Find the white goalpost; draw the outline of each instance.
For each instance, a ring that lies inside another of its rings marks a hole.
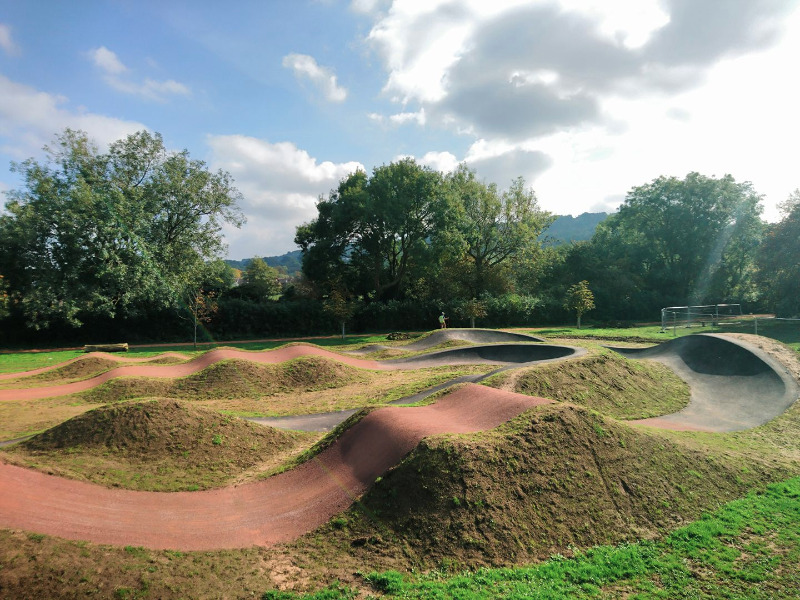
[[[666,332],[668,327],[675,328],[679,326],[689,328],[697,325],[704,326],[708,325],[716,326],[722,321],[728,321],[742,316],[741,304],[735,303],[727,303],[723,304],[667,307],[661,309],[661,333]]]

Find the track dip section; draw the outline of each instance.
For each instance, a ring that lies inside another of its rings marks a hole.
[[[691,391],[690,403],[678,413],[631,422],[666,429],[720,432],[740,431],[761,425],[784,413],[797,399],[800,392],[794,379],[785,368],[759,349],[745,342],[714,334],[697,334],[674,339],[656,346],[636,349],[613,347],[615,351],[630,358],[655,360],[670,367],[689,384]]]
[[[396,368],[416,368],[443,365],[466,364],[491,364],[520,366],[527,363],[541,363],[571,357],[579,356],[585,353],[585,349],[575,347],[544,344],[522,344],[503,343],[497,344],[475,345],[442,350],[405,358],[393,359],[381,361],[381,364]]]
[[[476,344],[519,343],[546,342],[542,338],[520,333],[486,329],[446,329],[434,332],[421,339],[407,344],[390,346],[377,344],[370,345],[350,352],[352,354],[366,354],[382,350],[393,349],[412,351],[421,351],[429,349],[437,345],[451,341],[464,341]]]
[[[468,385],[427,406],[407,408],[388,407],[375,410],[348,430],[327,450],[299,467],[257,483],[201,492],[154,493],[112,489],[48,475],[31,470],[0,463],[0,527],[32,531],[72,539],[119,545],[143,546],[156,549],[205,550],[269,545],[294,539],[312,530],[347,508],[382,474],[409,453],[423,437],[440,433],[466,433],[492,428],[534,407],[551,401],[475,385]]]

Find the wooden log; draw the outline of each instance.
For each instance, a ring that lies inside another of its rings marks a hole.
[[[127,352],[129,348],[128,343],[120,343],[116,344],[108,344],[86,345],[84,347],[84,352]]]

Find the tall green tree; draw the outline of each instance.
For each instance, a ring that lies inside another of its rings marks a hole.
[[[639,282],[641,291],[654,291],[660,304],[697,304],[739,299],[752,291],[753,261],[763,233],[760,198],[749,182],[737,183],[730,174],[718,179],[691,172],[683,179],[660,177],[647,184],[632,188],[618,212],[599,225],[592,242],[600,262],[627,272],[628,279]]]
[[[278,278],[279,274],[277,270],[269,265],[260,257],[254,257],[248,264],[243,274],[243,282],[241,287],[245,294],[249,295],[259,300],[265,300],[273,296],[280,294],[281,288]]]
[[[86,316],[123,316],[157,307],[178,306],[189,288],[195,288],[206,263],[220,256],[224,247],[220,234],[223,222],[238,226],[244,221],[236,204],[240,197],[227,172],[210,173],[203,162],[190,159],[188,152],[168,153],[159,135],[141,131],[111,145],[108,153],[102,153],[85,133],[67,129],[47,148],[44,162],[31,159],[11,167],[22,175],[23,186],[10,192],[5,214],[0,217],[0,271],[7,277],[10,295],[30,326],[43,329],[60,322],[79,327]]]
[[[568,289],[564,302],[564,308],[570,311],[574,311],[577,316],[577,328],[580,329],[582,315],[595,308],[594,296],[589,287],[588,281],[584,280],[575,284]]]
[[[448,240],[462,267],[459,271],[466,277],[464,282],[471,297],[478,297],[486,292],[502,293],[508,288],[512,273],[509,267],[523,257],[532,262],[542,249],[537,237],[556,219],[553,215],[541,209],[533,190],[526,188],[524,179],[520,177],[514,180],[508,190],[500,192],[494,183],[486,184],[478,180],[474,171],[462,164],[447,178],[447,190],[458,240]]]
[[[360,296],[375,299],[401,298],[410,270],[426,260],[430,238],[434,235],[445,208],[440,174],[408,158],[375,169],[369,178],[362,170],[351,174],[340,182],[339,187],[317,203],[318,217],[311,222],[298,227],[295,240],[302,250],[304,276],[318,283],[338,281]]]
[[[782,219],[768,229],[758,253],[758,280],[764,295],[764,301],[769,309],[784,317],[800,317],[800,190],[796,190],[779,207],[782,213]]]

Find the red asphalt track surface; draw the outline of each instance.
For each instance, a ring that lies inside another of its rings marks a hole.
[[[373,360],[366,360],[335,353],[313,345],[298,344],[267,351],[253,352],[227,348],[212,350],[184,363],[171,365],[155,365],[149,364],[120,366],[88,379],[62,385],[29,388],[0,390],[0,401],[9,401],[32,400],[73,394],[96,387],[112,379],[122,377],[177,378],[185,377],[200,371],[213,364],[227,359],[240,359],[262,364],[277,364],[300,357],[315,356],[331,359],[351,366],[375,370],[386,370],[393,368]],[[4,374],[0,380],[24,377],[54,369],[79,359],[74,359],[61,364],[22,373]],[[119,361],[132,362],[130,359],[118,358],[112,355],[102,354],[103,358],[112,358]],[[161,356],[139,360],[148,361],[165,356]]]
[[[314,459],[294,469],[260,482],[204,492],[156,493],[114,489],[48,475],[0,462],[0,528],[27,530],[66,538],[109,544],[142,546],[156,549],[203,550],[270,545],[298,538],[347,508],[380,476],[403,459],[424,437],[441,433],[467,433],[493,428],[535,406],[552,401],[471,384],[445,396],[433,405],[418,407],[385,407],[372,412]],[[748,344],[719,336],[695,335],[648,349],[615,349],[623,353],[665,361],[692,387],[692,398],[688,407],[678,413],[632,423],[662,428],[713,431],[734,431],[756,426],[780,414],[798,399],[798,387],[792,376],[763,353]],[[264,364],[274,364],[304,356],[319,356],[357,367],[380,370],[398,367],[334,353],[312,345],[292,345],[270,351],[250,352],[232,349],[216,349],[185,363],[170,365],[124,365],[84,381],[50,387],[0,390],[0,400],[21,400],[67,395],[94,387],[116,377],[131,376],[176,378],[187,376],[221,360],[236,358]],[[10,379],[32,375],[29,371],[0,377]]]
[[[441,433],[467,433],[493,428],[531,408],[552,401],[476,385],[469,385],[439,399],[435,404],[421,407],[386,407],[374,411],[346,432],[330,447],[314,459],[294,469],[260,482],[202,492],[155,493],[114,489],[48,475],[35,471],[0,463],[0,527],[38,532],[69,539],[108,544],[142,546],[155,549],[206,550],[271,545],[292,540],[316,528],[350,506],[372,483],[413,449],[423,437]]]

